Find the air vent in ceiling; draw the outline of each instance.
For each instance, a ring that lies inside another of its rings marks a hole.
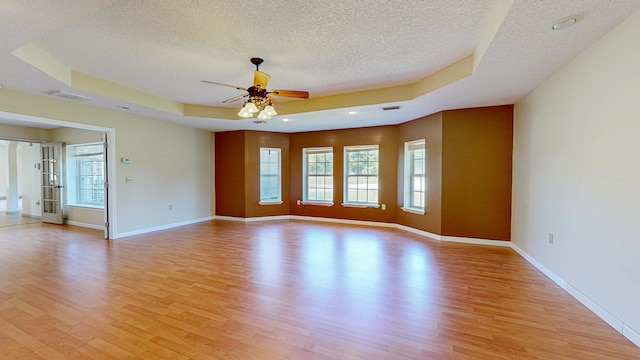
[[[74,101],[79,101],[79,102],[91,100],[92,98],[81,95],[75,94],[60,90],[53,90],[55,91],[50,91],[45,94],[49,95],[59,97]]]
[[[383,107],[382,109],[385,111],[393,110],[397,110],[401,107],[396,105],[397,106],[393,106]]]

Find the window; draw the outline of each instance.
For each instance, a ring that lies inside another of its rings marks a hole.
[[[372,145],[370,146],[355,146],[345,147],[345,205],[361,205],[378,206],[378,145]]]
[[[405,143],[404,156],[404,203],[403,210],[416,212],[424,214],[425,204],[425,193],[426,185],[425,170],[426,166],[425,161],[425,139]]]
[[[277,148],[260,148],[260,203],[281,203],[281,149]]]
[[[66,145],[67,181],[67,203],[70,205],[76,205],[94,207],[104,207],[104,186],[105,180],[104,147],[103,143],[92,143],[88,144]]]
[[[303,151],[303,163],[304,168],[303,181],[304,190],[303,197],[303,201],[321,203],[332,203],[333,199],[333,148],[305,148]]]

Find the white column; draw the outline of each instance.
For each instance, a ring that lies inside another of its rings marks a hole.
[[[6,213],[11,214],[15,214],[20,213],[19,203],[18,182],[18,171],[17,150],[18,142],[12,141],[9,144],[7,151],[8,178],[7,197],[7,204]]]

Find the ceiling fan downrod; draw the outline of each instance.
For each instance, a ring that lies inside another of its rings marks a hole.
[[[251,63],[255,65],[256,66],[256,70],[259,71],[259,66],[265,61],[261,58],[259,58],[255,57],[250,59]]]

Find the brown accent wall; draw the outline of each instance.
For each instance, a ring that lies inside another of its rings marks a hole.
[[[442,113],[437,113],[429,116],[398,125],[398,135],[397,160],[398,165],[397,174],[397,223],[413,228],[440,235],[442,216],[441,212],[442,182]],[[425,139],[426,165],[426,179],[427,189],[425,203],[426,214],[422,215],[406,212],[399,209],[403,206],[404,198],[404,143],[420,139]]]
[[[446,111],[442,113],[442,138],[443,142],[442,155],[442,235],[461,237],[501,240],[510,240],[512,155],[513,145],[513,105]]]
[[[397,178],[397,148],[398,130],[397,126],[381,126],[367,128],[332,130],[290,134],[291,156],[291,203],[290,207],[292,215],[322,217],[394,223],[396,216],[396,200]],[[379,145],[379,204],[386,204],[386,211],[379,208],[348,208],[341,205],[344,200],[343,188],[344,180],[344,146]],[[334,205],[330,207],[307,205],[297,205],[296,200],[303,200],[303,189],[302,168],[303,164],[302,155],[303,148],[311,147],[333,147],[334,155]]]
[[[245,131],[233,131],[225,132],[215,133],[215,207],[216,215],[236,217],[245,217]]]
[[[246,217],[255,217],[285,215],[289,215],[289,185],[290,181],[289,148],[289,134],[253,131],[245,131],[245,157],[244,161],[245,169],[245,205]],[[260,205],[260,147],[269,148],[281,148],[282,194],[283,203],[279,205]]]
[[[215,134],[216,183],[215,202],[216,215],[251,218],[265,216],[292,215],[395,223],[439,235],[500,240],[510,240],[511,204],[511,161],[513,141],[513,105],[446,111],[404,123],[399,125],[286,134],[254,131],[234,131]],[[379,145],[380,152],[379,175],[379,204],[386,204],[386,211],[379,208],[343,208],[343,188],[344,146]],[[297,200],[303,200],[303,169],[302,150],[310,147],[332,147],[334,151],[334,206],[297,205]],[[426,213],[422,215],[402,211],[404,188],[404,142],[425,138],[427,161],[427,188]],[[259,205],[259,147],[276,147],[282,149],[282,189],[283,205]]]

